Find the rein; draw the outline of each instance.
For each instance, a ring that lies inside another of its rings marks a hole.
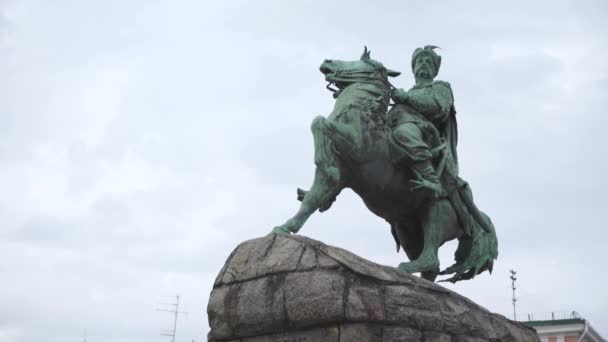
[[[333,78],[336,80],[332,81],[328,81],[326,88],[327,89],[334,93],[332,97],[337,98],[343,89],[337,89],[330,87],[333,85],[338,85],[335,83],[341,82],[345,82],[353,84],[356,83],[361,83],[370,84],[376,86],[380,88],[388,88],[390,94],[396,89],[388,80],[384,80],[380,78],[374,77],[370,77],[370,72],[360,71],[335,71]]]

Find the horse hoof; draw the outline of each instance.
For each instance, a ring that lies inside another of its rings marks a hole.
[[[399,270],[406,273],[410,273],[426,272],[431,271],[439,273],[439,261],[431,259],[418,259],[414,261],[400,263],[398,267]]]
[[[403,272],[410,274],[415,272],[414,268],[410,262],[403,262],[398,265],[398,269]]]
[[[272,233],[273,233],[277,235],[290,235],[291,233],[287,228],[281,226],[273,228]]]

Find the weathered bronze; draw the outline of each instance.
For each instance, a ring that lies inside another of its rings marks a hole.
[[[329,83],[327,88],[334,91],[335,106],[328,118],[317,116],[312,123],[316,169],[313,184],[309,191],[298,189],[298,199],[302,202],[299,211],[284,224],[274,228],[273,232],[280,234],[297,233],[313,212],[328,210],[342,189],[351,188],[359,195],[370,210],[387,221],[397,244],[397,252],[401,246],[411,261],[402,263],[398,266],[400,270],[410,273],[420,272],[423,278],[434,281],[439,274],[453,274],[447,281],[454,282],[472,278],[486,270],[490,271],[497,256],[497,241],[494,227],[490,219],[474,205],[471,189],[458,174],[456,113],[453,102],[453,94],[449,83],[434,80],[440,68],[441,57],[436,54],[432,45],[414,50],[411,66],[417,83],[408,91],[394,88],[387,79],[401,73],[385,68],[381,62],[372,59],[366,47],[359,61],[325,60],[319,68]],[[455,255],[455,264],[440,272],[437,253],[441,244],[454,239],[460,240]],[[396,104],[389,110],[391,96]]]

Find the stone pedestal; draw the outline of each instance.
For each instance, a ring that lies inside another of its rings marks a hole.
[[[427,342],[486,341],[512,341],[517,342],[540,341],[533,329],[490,312],[462,296],[441,286],[411,275],[401,273],[397,269],[372,263],[345,250],[325,245],[320,242],[301,236],[268,236],[243,242],[231,254],[216,280],[207,309],[210,324],[209,341],[255,342],[364,342],[423,341]]]

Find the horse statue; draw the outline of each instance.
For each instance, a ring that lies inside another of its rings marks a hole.
[[[422,278],[433,281],[440,275],[453,275],[447,281],[454,282],[472,278],[486,270],[491,273],[494,260],[497,256],[497,242],[495,230],[485,213],[477,212],[486,225],[473,221],[472,229],[466,229],[459,219],[456,211],[446,196],[429,197],[417,188],[419,178],[410,168],[395,164],[391,158],[390,139],[391,129],[389,119],[393,110],[413,111],[413,108],[400,104],[389,109],[393,88],[387,77],[396,77],[401,73],[388,69],[371,57],[367,47],[360,59],[355,61],[325,60],[319,68],[328,83],[327,88],[334,92],[335,106],[329,117],[317,116],[312,122],[311,128],[314,139],[316,169],[313,184],[307,192],[298,188],[297,195],[301,204],[297,213],[283,224],[272,229],[275,234],[288,234],[297,233],[309,217],[317,210],[321,212],[327,211],[343,188],[350,188],[360,196],[369,210],[389,223],[399,251],[401,246],[410,260],[399,264],[398,269],[408,273],[420,273]],[[444,243],[457,238],[459,242],[455,255],[455,264],[440,272],[438,250]]]

